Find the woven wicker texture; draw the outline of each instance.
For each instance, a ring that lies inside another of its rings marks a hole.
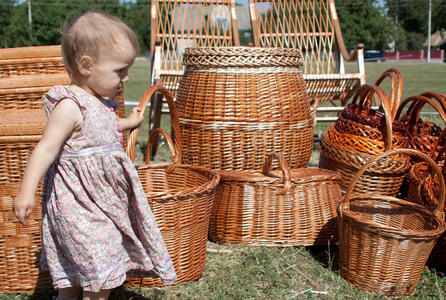
[[[337,232],[336,208],[341,198],[341,194],[339,186],[340,174],[330,171],[316,168],[290,169],[282,154],[274,153],[267,157],[263,172],[256,173],[240,171],[217,171],[221,178],[212,210],[209,231],[209,238],[216,243],[243,244],[254,246],[300,246],[327,245],[336,238]],[[282,171],[271,171],[272,159],[278,159]]]
[[[386,122],[392,124],[394,115],[396,112],[395,104],[399,103],[402,87],[397,86],[397,81],[392,75],[400,73],[394,69],[389,69],[378,79],[377,83],[381,83],[387,75],[392,78],[391,98],[390,100],[386,97],[380,97],[378,91],[385,95],[382,90],[377,85],[365,87],[361,87],[352,99],[351,103],[347,104],[338,117],[337,121],[327,130],[327,138],[332,142],[350,149],[368,153],[372,155],[383,152],[386,148],[386,140],[387,136],[386,127]],[[400,136],[397,138],[390,135],[392,139],[392,146],[395,148],[404,148],[408,145],[407,137]],[[372,97],[378,106],[387,107],[384,112],[371,109]],[[402,83],[401,77],[398,82]]]
[[[19,293],[32,292],[36,289],[52,288],[51,280],[48,272],[39,271],[41,247],[41,214],[40,207],[43,182],[40,183],[36,197],[35,208],[27,220],[28,226],[21,225],[11,210],[13,199],[18,193],[20,187],[18,182],[4,184],[4,180],[0,180],[0,247],[0,293]]]
[[[53,86],[58,84],[63,85],[69,84],[70,80],[67,74],[61,54],[61,48],[59,44],[52,46],[22,47],[0,49],[0,110],[15,109],[42,109],[41,96]],[[117,96],[120,106],[116,113],[121,117],[126,117],[123,92]],[[127,143],[127,133],[123,132],[123,146],[126,147]]]
[[[392,145],[392,136],[391,113],[389,102],[386,95],[382,89],[374,85],[365,84],[359,89],[353,102],[360,97],[365,104],[363,107],[370,107],[371,97],[375,97],[375,101],[380,104],[384,111],[380,116],[376,113],[366,113],[364,118],[360,114],[360,110],[356,113],[352,107],[352,115],[357,116],[355,123],[358,128],[363,128],[367,133],[365,137],[358,135],[341,132],[336,129],[336,124],[332,124],[322,138],[320,145],[320,160],[319,167],[339,172],[342,174],[341,189],[345,191],[352,179],[360,168],[375,154],[391,149]],[[366,193],[371,192],[392,196],[397,194],[410,165],[407,157],[388,157],[381,162],[378,167],[368,170],[360,179],[360,183],[355,187],[355,191]],[[370,128],[379,128],[381,139],[373,139],[380,135],[375,131],[376,135],[371,134],[372,130],[367,130]],[[361,125],[358,121],[363,119],[367,120],[367,125]],[[385,117],[384,119],[385,123],[381,125],[382,120],[381,115]],[[361,132],[357,129],[355,133],[359,134]],[[343,118],[346,120],[351,120],[351,118]]]
[[[180,119],[180,126],[183,139],[183,158],[185,163],[204,166],[214,169],[239,170],[261,170],[267,153],[278,152],[283,153],[291,168],[307,167],[313,146],[313,134],[315,107],[311,109],[301,72],[301,54],[297,50],[276,48],[233,47],[211,48],[187,48],[183,59],[187,69],[180,83],[176,102]]]
[[[5,78],[13,76],[47,74],[56,74],[65,73],[65,67],[60,51],[60,46],[57,45],[53,46],[22,47],[14,48],[6,48],[0,49],[0,78]]]
[[[411,202],[421,204],[432,209],[439,203],[440,185],[438,177],[433,176],[429,169],[429,165],[422,161],[414,164],[411,168],[409,174],[409,186],[407,200]],[[446,134],[446,130],[443,131],[430,153],[430,157],[437,163],[441,170],[444,178],[446,170],[445,166]],[[446,270],[446,234],[443,234],[439,239],[434,249],[432,256],[436,264],[436,266],[443,270]],[[446,208],[443,212],[446,213]]]
[[[436,241],[446,228],[443,213],[445,191],[443,178],[441,177],[441,200],[433,211],[428,210],[421,206],[409,202],[385,195],[368,193],[358,194],[351,194],[361,175],[370,165],[391,155],[400,154],[407,154],[427,162],[437,175],[441,176],[441,172],[436,163],[427,156],[419,151],[408,149],[397,149],[380,155],[370,161],[359,170],[350,185],[339,208],[339,232],[340,246],[339,267],[341,276],[352,284],[368,291],[389,296],[406,296],[413,293],[425,264]]]
[[[402,102],[396,114],[395,119],[394,126],[396,129],[396,135],[406,135],[408,142],[408,148],[419,150],[426,154],[430,153],[438,139],[446,122],[446,100],[445,95],[432,92],[426,92],[420,95],[409,97]],[[430,105],[438,114],[441,118],[444,124],[439,125],[427,120],[421,118],[420,113],[426,104]],[[406,106],[407,108],[405,115],[402,114]]]
[[[151,208],[161,232],[174,265],[178,278],[175,283],[188,283],[200,278],[204,269],[206,261],[206,249],[210,214],[215,195],[216,187],[220,178],[216,173],[197,167],[181,164],[181,137],[179,131],[178,119],[175,109],[173,99],[167,90],[160,86],[152,86],[146,92],[142,98],[139,105],[143,113],[148,101],[155,92],[161,92],[165,97],[170,108],[174,141],[174,144],[164,130],[157,129],[150,134],[147,153],[150,153],[150,145],[157,133],[162,133],[168,142],[173,160],[170,164],[152,165],[147,164],[138,167],[138,173]],[[151,287],[163,285],[160,279],[155,277],[145,277],[143,278],[131,278],[127,279],[127,285],[134,287]],[[132,159],[134,158],[137,128],[130,133],[127,152]]]
[[[334,0],[249,0],[250,17],[254,43],[258,47],[270,47],[275,48],[280,47],[298,49],[305,49],[306,54],[303,59],[303,71],[309,97],[321,101],[341,100],[343,102],[350,97],[365,79],[365,75],[360,69],[355,73],[345,73],[341,70],[343,66],[343,61],[356,61],[360,66],[363,60],[359,61],[356,51],[350,56],[345,47],[336,11]]]

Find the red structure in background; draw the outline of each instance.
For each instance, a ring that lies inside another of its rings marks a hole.
[[[427,51],[422,50],[420,51],[401,51],[391,52],[389,51],[383,52],[384,56],[387,60],[402,61],[402,60],[415,61],[427,61]],[[431,51],[431,61],[444,61],[444,50],[439,50],[441,51]]]

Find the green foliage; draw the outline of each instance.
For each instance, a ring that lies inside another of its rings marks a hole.
[[[388,24],[386,16],[381,14],[377,5],[377,0],[341,0],[336,1],[337,9],[344,39],[347,49],[354,49],[359,43],[363,43],[366,49],[374,49],[385,50],[388,44],[391,40],[391,26]]]
[[[386,5],[388,17],[394,28],[398,28],[398,34],[396,37],[398,50],[418,50],[423,49],[423,43],[426,41],[428,32],[428,22],[429,0],[386,0]],[[431,28],[431,34],[438,30],[446,28],[446,20],[444,17],[446,13],[446,0],[431,0],[432,5]]]
[[[75,17],[89,10],[96,9],[105,11],[122,19],[135,31],[139,39],[141,50],[144,51],[149,48],[150,29],[149,28],[150,16],[149,12],[150,0],[139,0],[135,2],[123,3],[119,0],[31,0],[32,23],[31,28],[28,19],[28,3],[21,1],[19,5],[16,0],[3,0],[0,4],[0,47],[13,47],[47,45],[60,44],[61,36],[61,30]]]

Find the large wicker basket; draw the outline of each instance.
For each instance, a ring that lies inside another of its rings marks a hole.
[[[153,93],[160,92],[165,96],[171,112],[173,134],[175,143],[171,142],[169,136],[165,131],[158,129],[150,135],[149,146],[157,133],[163,133],[170,147],[172,158],[172,163],[168,164],[152,165],[148,164],[150,149],[147,150],[146,164],[138,167],[137,170],[147,196],[147,198],[172,260],[178,277],[175,283],[186,283],[191,282],[201,277],[206,263],[206,253],[209,219],[217,185],[220,178],[216,173],[202,168],[181,164],[181,137],[179,132],[178,119],[172,98],[166,89],[159,86],[151,86],[141,100],[139,106],[143,111]],[[141,278],[131,278],[127,279],[127,285],[134,287],[151,287],[163,285],[160,279],[154,276]],[[137,128],[130,133],[129,140],[128,153],[133,160],[134,158]]]
[[[336,208],[341,199],[340,184],[340,174],[331,171],[315,168],[290,169],[282,154],[274,153],[267,157],[263,172],[229,171],[216,171],[221,177],[213,207],[210,221],[209,238],[216,243],[245,244],[252,246],[301,246],[326,245],[336,238],[337,232]],[[273,158],[279,160],[282,171],[271,171]]]
[[[346,191],[352,179],[363,165],[377,153],[384,151],[389,151],[392,147],[392,132],[391,113],[386,96],[379,87],[372,85],[364,85],[358,90],[358,94],[367,95],[378,97],[378,103],[381,103],[384,110],[385,122],[385,126],[381,130],[382,134],[380,140],[375,140],[369,135],[361,139],[359,135],[338,132],[333,123],[329,129],[322,137],[320,145],[320,158],[319,167],[339,172],[342,176],[341,185],[341,190]],[[386,195],[396,195],[410,166],[408,157],[390,156],[380,161],[379,164],[368,169],[360,179],[360,184],[354,187],[356,192],[374,192]]]
[[[295,49],[243,47],[230,47],[212,48],[200,47],[186,49],[183,60],[186,67],[184,75],[179,85],[176,102],[180,119],[180,127],[183,138],[184,162],[193,165],[199,165],[215,169],[238,170],[262,170],[266,155],[273,152],[283,153],[291,168],[307,167],[313,146],[313,133],[315,110],[311,108],[302,73],[302,60],[301,53]]]
[[[340,249],[339,266],[341,276],[354,285],[366,290],[388,296],[406,296],[412,294],[416,286],[426,262],[436,241],[445,230],[445,226],[443,210],[445,193],[444,180],[438,167],[432,159],[417,150],[405,149],[398,149],[379,155],[361,168],[353,179],[339,208],[339,231]],[[363,172],[374,163],[378,162],[391,155],[409,154],[427,162],[440,178],[441,186],[440,201],[435,209],[431,211],[419,205],[392,197],[375,193],[352,194],[354,188]]]

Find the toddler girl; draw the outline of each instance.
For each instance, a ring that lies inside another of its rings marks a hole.
[[[115,111],[119,104],[113,98],[124,89],[124,83],[128,81],[128,70],[139,50],[134,32],[120,20],[103,12],[90,11],[75,19],[63,32],[62,52],[67,70],[72,80],[69,86],[54,86],[44,97],[44,109],[48,119],[44,134],[32,154],[25,171],[18,196],[14,199],[13,210],[20,222],[25,224],[34,206],[35,194],[40,180],[46,171],[42,211],[42,269],[50,269],[54,287],[58,290],[58,299],[68,299],[77,298],[83,290],[83,299],[107,299],[111,289],[122,284],[129,273],[133,272],[141,277],[153,271],[167,284],[174,283],[176,276],[173,265],[153,216],[135,168],[121,147],[122,131],[140,126],[143,118],[138,115],[139,109],[135,108],[125,119],[118,118]]]

